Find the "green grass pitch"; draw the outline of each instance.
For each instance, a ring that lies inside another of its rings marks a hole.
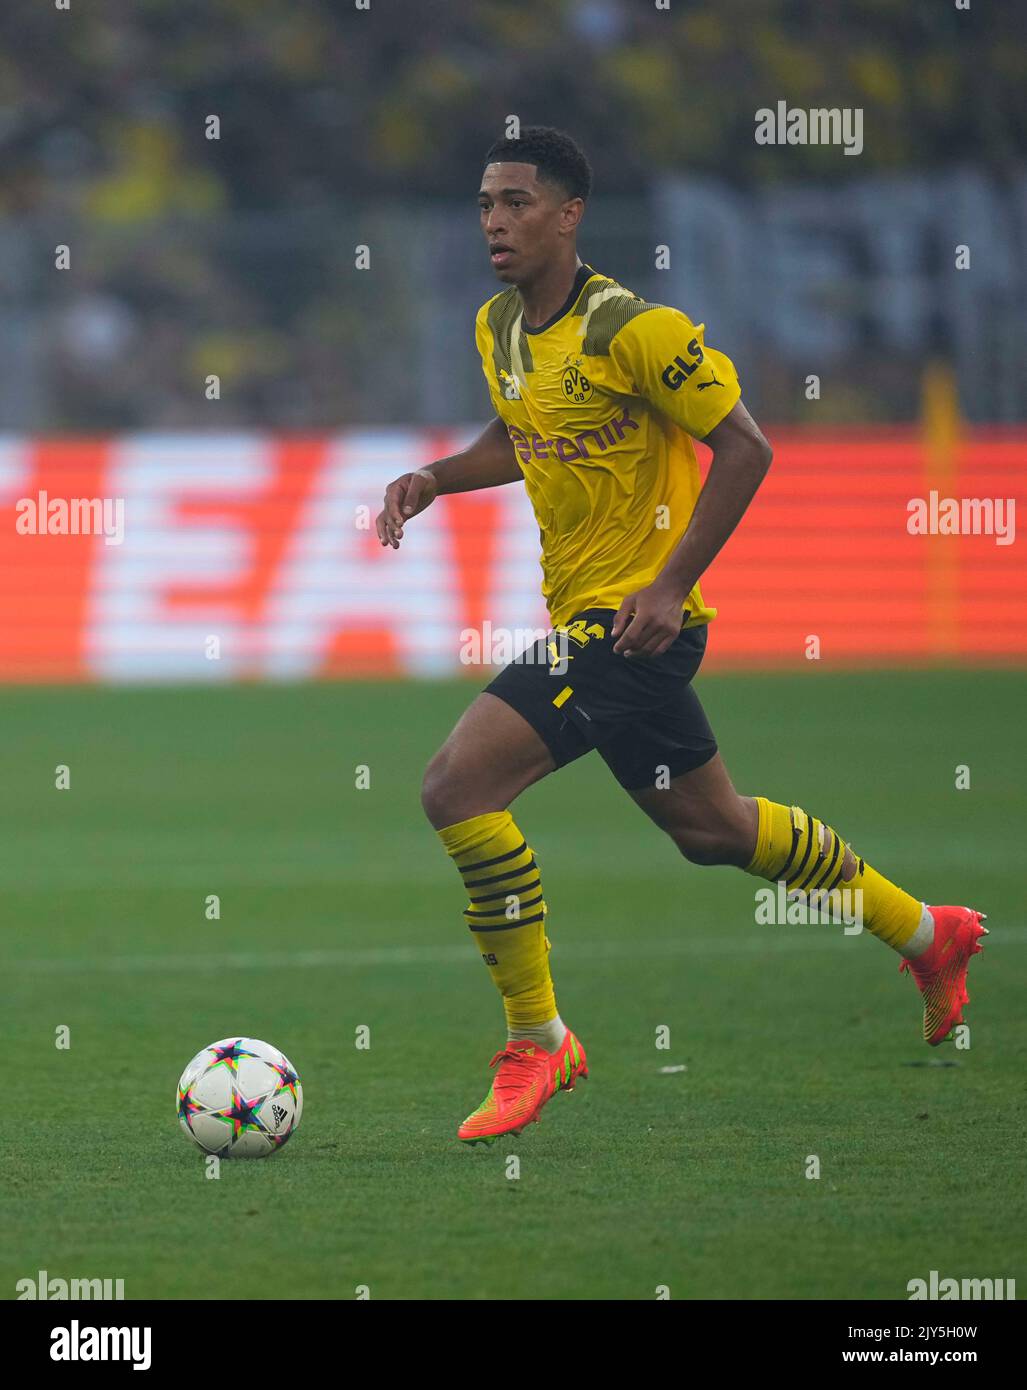
[[[418,807],[420,770],[478,686],[464,682],[169,689],[6,690],[0,696],[4,741],[0,819],[4,1111],[0,1286],[9,1299],[21,1277],[124,1277],[127,1298],[353,1297],[365,1285],[373,1298],[654,1298],[665,1285],[673,1298],[900,1298],[917,1276],[1027,1278],[1023,1255],[1026,930],[1022,910],[1024,676],[1015,672],[840,674],[700,678],[700,688],[737,787],[824,815],[875,865],[927,900],[974,904],[989,913],[989,946],[970,968],[970,1050],[921,1043],[919,996],[885,946],[829,926],[756,926],[753,879],[731,870],[690,867],[620,791],[598,758],[588,758],[529,791],[513,809],[543,867],[560,1011],[589,1048],[592,1079],[548,1105],[541,1125],[491,1148],[459,1146],[454,1126],[485,1094],[488,1060],[502,1040],[500,1004],[462,923],[460,884]],[[305,1085],[305,1118],[291,1144],[268,1162],[224,1164],[216,1182],[177,1128],[172,1093],[183,1065],[203,1044],[237,1032],[268,1039],[290,1055]],[[955,790],[956,765],[970,767],[971,789]],[[70,767],[70,790],[54,789],[57,765]],[[220,921],[205,918],[208,894],[220,895]],[[370,789],[354,787],[359,764],[370,767]],[[805,1177],[807,1155],[819,1156],[820,1179]],[[670,1027],[670,1050],[655,1048],[658,1027]],[[70,1049],[54,1046],[58,1026],[70,1027]],[[354,1047],[359,1026],[370,1027],[370,1049]]]

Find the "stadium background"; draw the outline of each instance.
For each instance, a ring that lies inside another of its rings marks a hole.
[[[1023,869],[1024,550],[986,535],[909,536],[906,503],[929,494],[1022,500],[1027,437],[1024,114],[1027,58],[1014,7],[863,0],[675,0],[663,11],[645,0],[371,0],[119,0],[67,10],[18,0],[0,14],[0,622],[2,1021],[12,1103],[0,1207],[0,1290],[33,1273],[125,1277],[129,1298],[403,1297],[426,1298],[695,1298],[904,1298],[908,1279],[930,1273],[1027,1278],[1023,1260]],[[456,447],[487,419],[471,316],[496,286],[479,244],[476,199],[482,154],[510,114],[572,131],[596,170],[581,254],[639,293],[680,305],[738,362],[746,400],[777,450],[765,487],[703,587],[719,612],[699,686],[738,788],[809,806],[915,894],[989,910],[989,950],[971,973],[973,1052],[926,1053],[914,989],[879,945],[817,927],[756,925],[749,879],[684,865],[591,758],[526,793],[517,814],[545,866],[560,1009],[588,1045],[594,1077],[518,1144],[523,1177],[507,1183],[501,1154],[458,1149],[452,1130],[482,1095],[498,1005],[462,930],[458,889],[417,804],[419,772],[489,672],[458,662],[464,629],[539,626],[537,531],[516,488],[441,500],[387,553],[356,522],[395,474]],[[294,1060],[307,1090],[303,1129],[281,1158],[205,1179],[170,1110],[173,1082],[200,1045],[236,1031],[269,1038]],[[38,495],[124,498],[125,541],[17,532],[17,500]],[[755,145],[755,110],[862,106],[865,148]],[[822,1157],[823,1181],[805,1181],[807,1155]]]
[[[1008,9],[970,17],[952,7],[779,3],[766,6],[626,3],[374,5],[180,4],[151,1],[69,16],[17,5],[3,22],[5,101],[0,231],[4,308],[0,338],[0,678],[13,680],[442,674],[457,669],[464,628],[540,626],[536,532],[522,495],[511,490],[442,502],[413,532],[402,557],[382,553],[356,519],[395,474],[459,446],[487,419],[488,403],[473,342],[473,312],[497,287],[481,249],[475,198],[481,153],[511,113],[575,131],[593,160],[597,192],[584,221],[582,255],[644,296],[682,306],[738,363],[746,401],[774,439],[777,462],[756,507],[706,582],[718,618],[709,664],[796,666],[816,633],[825,662],[1023,660],[1027,639],[1016,617],[1027,583],[1021,548],[983,536],[908,536],[906,502],[925,496],[1012,497],[1021,490],[1024,461],[1027,185],[1022,162],[1024,57]],[[783,98],[793,107],[862,107],[864,152],[851,158],[836,146],[757,146],[753,113]],[[17,499],[47,495],[124,498],[125,543],[15,533]],[[55,246],[71,248],[71,269],[54,270]],[[971,268],[956,270],[956,246],[970,246]],[[206,399],[207,374],[220,378],[220,400]],[[209,115],[220,118],[220,139],[205,139]]]

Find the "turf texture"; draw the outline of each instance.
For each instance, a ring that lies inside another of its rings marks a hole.
[[[21,1277],[123,1278],[130,1298],[327,1298],[498,1299],[814,1298],[905,1298],[907,1282],[922,1276],[1027,1278],[1023,1255],[1026,930],[1018,896],[1023,874],[1023,674],[979,671],[707,677],[698,684],[738,790],[804,806],[835,825],[871,863],[928,901],[974,904],[990,914],[988,948],[970,967],[970,1048],[923,1046],[918,994],[887,947],[834,926],[758,926],[754,878],[687,864],[590,756],[528,791],[513,810],[542,864],[560,1012],[588,1047],[592,1078],[548,1105],[541,1125],[491,1148],[459,1146],[454,1127],[488,1089],[487,1063],[503,1039],[499,1001],[462,923],[460,884],[418,806],[420,770],[478,687],[472,683],[376,683],[165,689],[28,689],[0,691],[4,751],[0,800],[0,934],[5,1092],[0,1289],[10,1299]],[[177,1126],[173,1093],[181,1068],[202,1045],[236,1032],[266,1039],[286,1051],[304,1081],[305,1115],[296,1137],[270,1161],[224,1163],[215,1181]],[[70,788],[55,789],[57,766],[70,768]],[[970,788],[956,790],[957,767],[969,768]],[[220,919],[205,915],[210,894],[220,897]]]

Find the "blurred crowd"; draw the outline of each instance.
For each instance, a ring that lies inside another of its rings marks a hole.
[[[565,127],[583,142],[594,168],[597,194],[641,198],[663,173],[705,174],[748,189],[803,177],[822,184],[866,173],[984,165],[997,179],[1022,172],[1027,58],[1014,5],[957,10],[951,0],[703,0],[486,0],[265,0],[114,0],[62,10],[31,0],[7,0],[0,18],[0,299],[9,314],[0,360],[12,383],[0,409],[17,428],[10,401],[31,399],[53,428],[190,427],[203,422],[196,381],[215,371],[232,384],[217,423],[323,427],[363,416],[372,374],[354,366],[353,353],[395,355],[396,334],[423,347],[409,304],[411,285],[432,260],[412,246],[410,276],[355,285],[351,256],[372,207],[401,245],[408,208],[466,204],[472,226],[482,153],[510,116]],[[753,112],[783,98],[792,106],[862,106],[865,153],[849,161],[827,146],[756,146]],[[73,248],[70,277],[54,276],[52,252],[39,252],[41,234]],[[205,138],[211,115],[220,122],[220,139]]]

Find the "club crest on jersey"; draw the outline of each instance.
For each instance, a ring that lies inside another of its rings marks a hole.
[[[497,372],[503,383],[502,389],[504,398],[508,400],[521,400],[521,384],[516,374],[510,374],[500,367]]]
[[[588,401],[594,393],[592,383],[580,371],[576,366],[568,366],[563,373],[562,382],[563,393],[569,402],[579,404]]]

